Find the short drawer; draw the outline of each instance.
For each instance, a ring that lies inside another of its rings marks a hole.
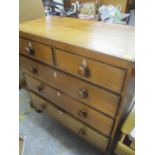
[[[26,72],[35,76],[40,77],[47,81],[50,81],[50,77],[52,76],[52,71],[50,71],[49,67],[46,67],[46,66],[36,62],[36,61],[31,60],[23,56],[20,56],[19,59],[21,67],[23,72]]]
[[[96,111],[81,103],[77,101],[65,94],[60,91],[50,87],[42,82],[37,80],[30,76],[26,75],[25,74],[27,84],[29,89],[32,90],[42,96],[54,103],[59,107],[72,115],[77,118],[89,125],[95,129],[108,136],[110,136],[111,131],[113,123],[113,119],[110,118]]]
[[[52,104],[36,95],[34,93],[30,92],[30,95],[32,99],[34,105],[41,109],[42,110],[46,112],[51,116],[53,117],[60,122],[65,126],[67,127],[80,136],[91,143],[96,146],[103,151],[106,151],[108,143],[108,139],[87,126],[88,125],[85,125],[81,122],[75,119],[63,111],[59,109]]]
[[[47,46],[37,43],[33,41],[31,41],[24,39],[20,38],[20,42],[19,44],[20,50],[19,48],[20,53],[24,54],[25,55],[40,61],[50,65],[54,64],[53,63],[53,57],[51,48]]]
[[[126,71],[123,70],[115,67],[98,62],[95,61],[81,56],[79,56],[66,52],[56,49],[54,49],[55,61],[57,67],[72,74],[74,74],[87,80],[95,83],[108,89],[116,92],[121,93],[123,84],[125,77]]]
[[[28,59],[21,56],[20,61],[22,65],[23,71],[28,73],[38,78],[52,86],[62,91],[76,99],[99,111],[104,113],[114,118],[116,114],[118,105],[119,103],[120,97],[112,93],[105,90],[92,85],[72,76],[69,75],[53,69],[46,66],[38,63],[34,61]]]

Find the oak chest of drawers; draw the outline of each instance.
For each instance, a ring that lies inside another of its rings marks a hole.
[[[33,107],[38,110],[44,111],[59,121],[64,125],[103,151],[103,152],[110,153],[114,145],[120,125],[130,109],[134,96],[134,28],[126,26],[105,24],[92,21],[85,21],[69,18],[49,17],[45,17],[26,22],[20,24],[20,38],[19,40],[20,62],[31,98]]]

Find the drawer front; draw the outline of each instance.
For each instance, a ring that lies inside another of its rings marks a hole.
[[[82,81],[79,79],[68,75],[59,71],[54,70],[51,68],[45,66],[23,57],[20,57],[20,59],[22,66],[24,72],[31,73],[31,74],[52,86],[64,92],[80,101],[97,110],[101,112],[105,113],[110,116],[114,118],[116,114],[117,109],[120,98],[120,97],[116,95],[104,90],[100,88],[98,88],[92,85]],[[32,71],[32,68],[36,68],[37,72],[37,73]]]
[[[53,65],[53,57],[51,48],[47,46],[31,41],[24,39],[20,38],[20,44],[19,42],[20,47],[20,51],[19,49],[20,53],[21,53],[25,55],[40,61],[50,65]]]
[[[123,84],[125,77],[126,72],[124,70],[114,67],[101,63],[79,56],[72,54],[56,49],[55,48],[54,52],[56,64],[57,67],[72,74],[74,74],[83,78],[87,80],[95,83],[108,89],[118,93],[121,93]]]
[[[41,64],[27,58],[23,56],[20,56],[20,64],[23,71],[24,72],[26,72],[33,75],[34,76],[40,77],[47,81],[50,81],[50,77],[52,76],[52,71],[49,71],[51,70],[47,67]]]
[[[50,103],[46,101],[34,94],[35,93],[30,92],[30,95],[32,99],[34,105],[38,107],[42,110],[47,112],[49,115],[53,117],[64,125],[83,138],[99,148],[103,151],[106,151],[108,143],[108,139],[100,134],[96,132],[90,128],[86,125],[85,125],[81,122],[68,115],[68,114],[57,108]]]
[[[25,75],[28,88],[34,91],[40,95],[51,101],[61,108],[77,118],[86,123],[97,130],[108,136],[110,136],[111,129],[113,124],[113,119],[110,118],[96,111],[77,101],[65,94],[57,90],[52,88],[41,82],[27,75]]]

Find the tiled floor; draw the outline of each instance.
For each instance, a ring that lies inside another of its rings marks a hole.
[[[20,123],[20,136],[24,138],[24,144],[23,148],[22,155],[101,155],[102,153],[97,150],[91,145],[86,142],[64,127],[59,123],[55,120],[49,117],[47,114],[43,113],[37,113],[32,110],[29,105],[30,99],[28,93],[25,89],[21,89],[19,93],[19,99],[20,115],[19,119]]]

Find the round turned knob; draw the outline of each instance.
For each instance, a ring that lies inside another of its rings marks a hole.
[[[83,88],[79,90],[78,93],[78,97],[82,99],[82,98],[86,98],[88,95],[88,91],[84,88]]]
[[[85,135],[86,133],[86,129],[84,128],[82,128],[77,132],[81,135]]]
[[[87,116],[87,114],[86,110],[83,109],[79,111],[78,115],[82,118],[86,118]]]
[[[28,47],[27,46],[26,51],[30,56],[34,56],[35,54],[35,52],[33,48],[32,47]]]
[[[41,83],[37,88],[40,93],[43,89],[44,87]]]
[[[46,104],[42,104],[41,107],[43,110],[47,108],[47,105]]]
[[[81,65],[83,66],[80,66],[78,70],[78,74],[81,76],[86,77],[89,75],[89,70],[87,66],[85,65]]]
[[[30,69],[30,70],[33,74],[37,74],[38,72],[37,67],[35,67],[31,66]]]

